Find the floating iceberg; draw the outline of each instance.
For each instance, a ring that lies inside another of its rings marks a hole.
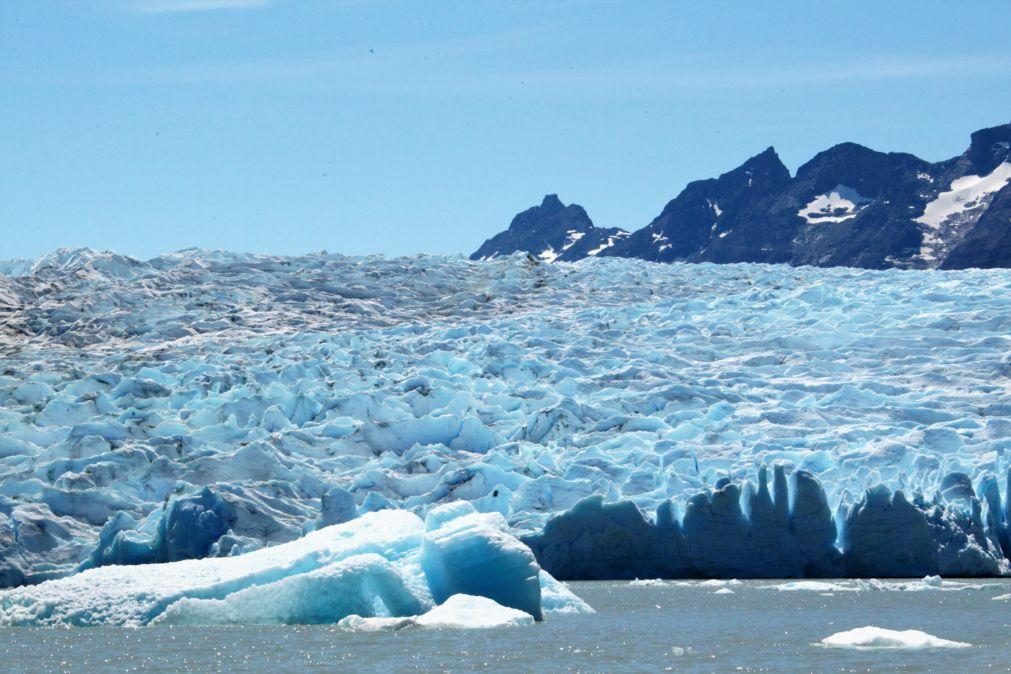
[[[898,631],[871,626],[867,626],[833,634],[821,640],[821,644],[828,647],[862,649],[917,649],[940,648],[967,648],[972,646],[968,643],[948,640],[939,638],[918,630],[908,630]]]
[[[236,556],[130,566],[105,566],[32,586],[0,591],[0,625],[112,625],[307,624],[336,623],[349,616],[384,619],[383,625],[399,624],[394,619],[420,615],[414,622],[422,626],[520,624],[542,618],[543,612],[578,613],[590,608],[538,568],[531,553],[502,529],[501,517],[482,515],[463,502],[431,511],[427,524],[413,514],[398,509],[368,513],[345,524],[328,526],[297,540]],[[443,597],[444,587],[466,587],[485,594],[474,597],[457,593]],[[546,607],[541,604],[541,579],[552,599]],[[479,583],[473,576],[475,567],[490,571]],[[466,565],[445,550],[465,552]]]
[[[781,591],[844,592],[875,591],[923,592],[945,592],[978,591],[1003,587],[998,584],[944,580],[937,576],[930,576],[919,580],[905,581],[891,581],[876,579],[839,580],[831,582],[821,581],[799,581],[763,586],[765,588]]]
[[[635,260],[601,259],[545,265],[520,255],[476,263],[453,257],[357,258],[325,254],[285,257],[188,250],[145,261],[83,249],[58,251],[34,261],[0,266],[0,436],[0,586],[21,586],[101,567],[244,556],[364,514],[399,508],[422,517],[443,504],[467,500],[481,513],[497,513],[531,548],[542,566],[561,578],[1001,575],[1011,552],[1011,508],[1006,477],[1011,456],[1011,270],[915,271],[793,268],[764,265],[658,265]],[[462,564],[449,535],[439,555]],[[474,592],[447,584],[439,596]]]
[[[863,589],[859,586],[844,584],[836,582],[814,581],[799,581],[768,586],[771,589],[788,592],[800,591],[826,593],[845,592],[853,592]]]
[[[534,623],[534,618],[527,612],[502,606],[493,600],[486,597],[456,594],[422,615],[415,617],[401,618],[363,617],[356,615],[351,615],[339,621],[337,626],[354,631],[387,631],[404,629],[406,627],[419,627],[437,629],[482,629],[528,625]]]

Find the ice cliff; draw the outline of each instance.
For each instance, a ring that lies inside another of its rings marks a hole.
[[[1007,449],[1011,444],[1011,271],[876,271],[759,265],[660,265],[619,258],[547,265],[520,255],[479,263],[451,257],[355,258],[324,254],[284,257],[191,250],[144,260],[83,249],[58,251],[37,260],[0,264],[0,552],[0,585],[17,586],[120,564],[180,563],[191,558],[244,558],[379,510],[400,509],[423,517],[443,502],[469,501],[481,513],[498,513],[534,550],[545,567],[564,576],[637,575],[908,575],[1003,572],[1008,549]],[[441,595],[483,592],[445,576]],[[565,549],[594,552],[589,559],[564,559]]]

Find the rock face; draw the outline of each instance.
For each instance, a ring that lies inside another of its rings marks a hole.
[[[518,214],[508,230],[488,240],[471,258],[481,260],[522,250],[548,261],[572,261],[593,256],[627,257],[659,262],[758,262],[821,266],[850,266],[875,269],[1011,267],[1011,128],[1010,124],[973,132],[969,149],[959,157],[932,164],[909,154],[877,152],[854,143],[844,143],[824,151],[799,168],[793,177],[771,147],[718,178],[691,182],[649,225],[633,233],[595,228],[583,209],[575,204],[564,208],[553,194],[542,205]]]
[[[508,229],[486,241],[470,258],[478,260],[519,252],[527,252],[549,262],[558,260],[573,261],[597,255],[629,235],[624,230],[613,228],[607,229],[594,226],[583,207],[573,204],[565,207],[555,194],[544,196],[541,206],[535,206],[515,216]]]

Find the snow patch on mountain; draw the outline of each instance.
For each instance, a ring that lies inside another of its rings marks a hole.
[[[816,196],[804,207],[797,214],[809,224],[833,223],[844,222],[857,216],[862,208],[874,200],[864,196],[852,188],[842,185],[838,185],[828,192]]]
[[[929,264],[941,259],[976,223],[989,206],[995,194],[1011,182],[1011,162],[1003,162],[987,175],[967,175],[952,181],[948,191],[943,192],[925,206],[923,214],[913,221],[920,223],[923,238],[918,258]]]
[[[588,251],[587,255],[591,257],[597,256],[603,251],[614,246],[616,242],[624,238],[627,238],[630,234],[625,231],[620,231],[612,236],[608,236],[604,242],[599,246]]]

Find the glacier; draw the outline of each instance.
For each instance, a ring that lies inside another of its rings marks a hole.
[[[1007,450],[1011,444],[1011,271],[882,271],[747,264],[658,264],[613,258],[550,264],[520,254],[477,263],[448,256],[352,257],[322,253],[293,257],[187,250],[146,260],[77,248],[0,266],[0,586],[15,587],[86,577],[109,568],[251,558],[391,510],[421,517],[465,501],[480,515],[502,518],[501,536],[522,539],[544,572],[517,578],[530,616],[536,586],[547,603],[554,578],[974,576],[1007,575],[1011,541]],[[495,595],[479,574],[443,572],[496,544],[472,539],[468,516],[457,512],[456,523],[427,542],[439,602],[455,595]],[[224,597],[187,597],[177,610],[232,612],[245,600],[238,590]],[[285,587],[379,572],[379,560],[357,561],[367,567],[322,571]],[[527,567],[505,560],[500,571],[512,575]]]

